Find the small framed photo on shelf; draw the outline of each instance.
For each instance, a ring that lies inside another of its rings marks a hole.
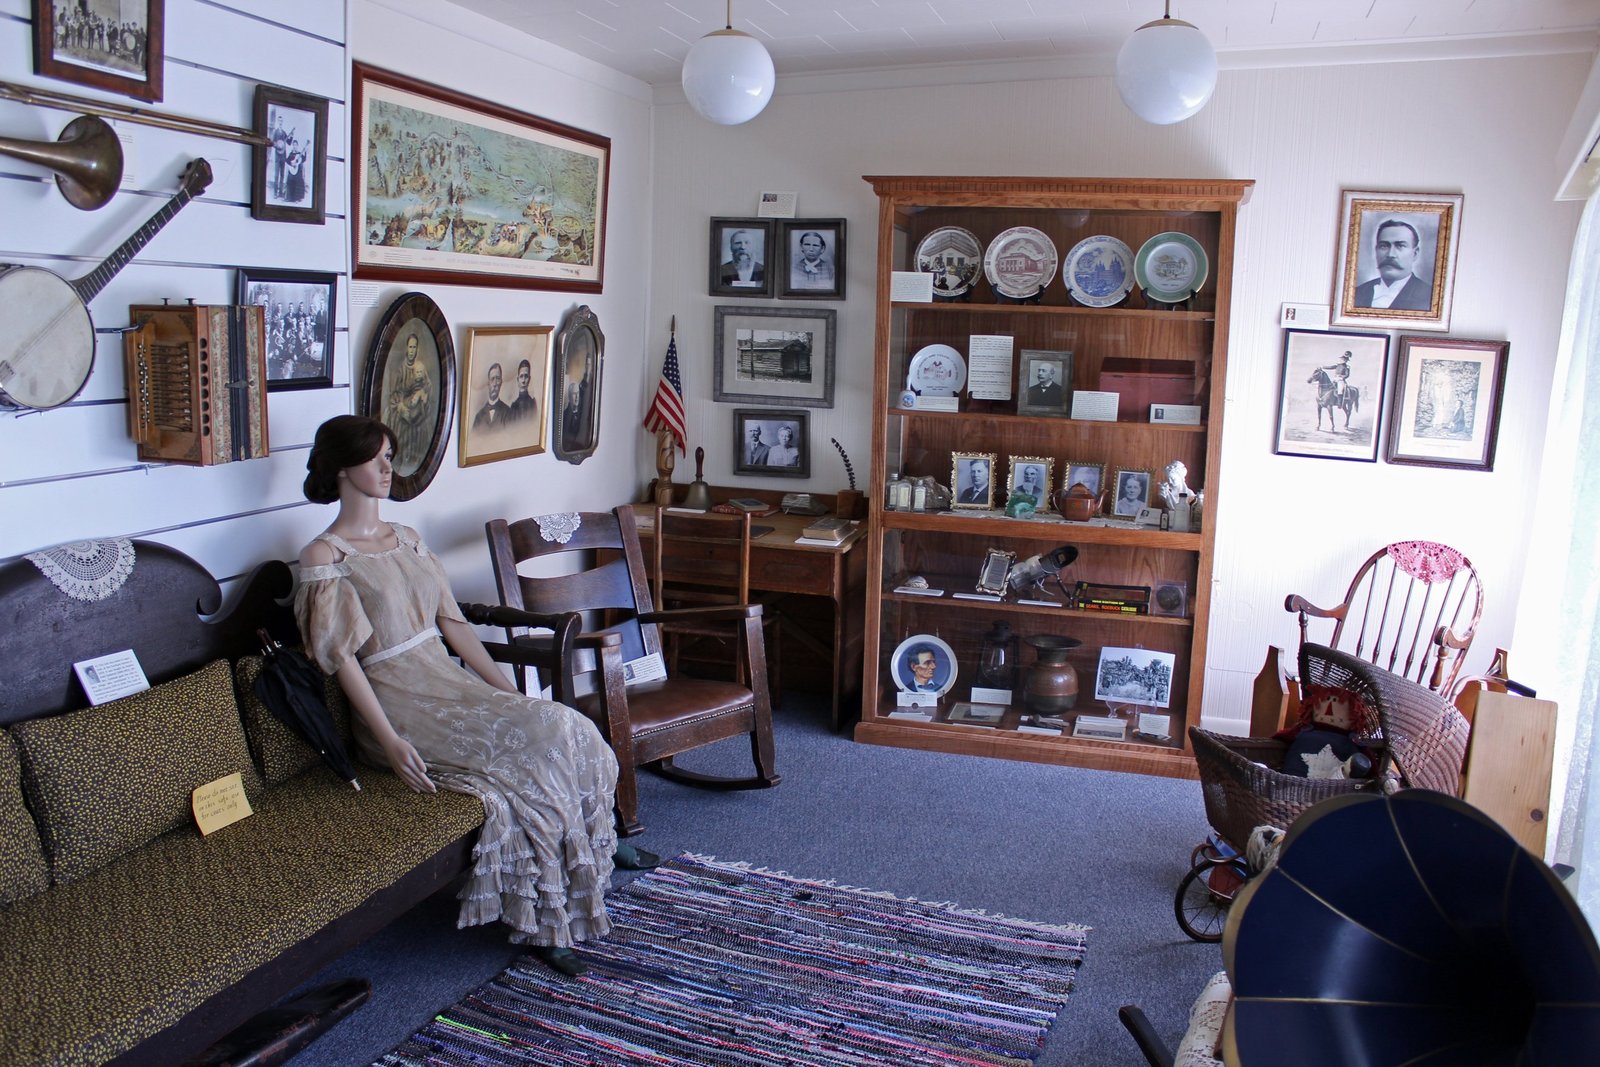
[[[779,245],[784,255],[784,268],[778,275],[778,296],[782,298],[805,299],[844,299],[846,272],[846,219],[791,219],[779,223]]]
[[[266,366],[269,392],[332,387],[337,276],[331,273],[243,268],[237,272],[237,299],[240,304],[263,307],[266,329]]]
[[[1163,708],[1169,706],[1176,657],[1173,653],[1134,648],[1106,646],[1100,650],[1096,675],[1094,699],[1111,704],[1132,704]]]
[[[1148,470],[1132,469],[1118,469],[1116,473],[1115,489],[1116,493],[1112,508],[1112,515],[1131,519],[1137,517],[1141,509],[1149,505],[1151,485],[1153,480],[1152,473]]]
[[[1008,588],[1007,580],[1016,558],[1015,552],[991,548],[986,551],[975,587],[977,592],[993,596],[1004,596]]]
[[[1344,191],[1342,200],[1339,257],[1336,277],[1333,326],[1380,327],[1446,331],[1449,327],[1463,195]]]
[[[1380,333],[1340,333],[1286,329],[1280,408],[1274,452],[1278,454],[1376,462],[1387,369],[1389,335]]]
[[[327,140],[329,103],[327,99],[273,85],[257,84],[254,101],[254,132],[268,138],[269,144],[253,152],[251,217],[258,220],[321,225],[325,221]]]
[[[1103,490],[1105,475],[1105,464],[1068,460],[1065,465],[1066,471],[1063,480],[1062,488],[1068,491],[1074,484],[1084,484],[1096,497]]]
[[[992,509],[994,505],[994,472],[996,457],[994,453],[979,453],[955,452],[952,456],[952,468],[951,481],[954,497],[951,505],[953,509]]]
[[[1054,476],[1054,459],[1035,456],[1012,456],[1010,460],[1010,469],[1008,477],[1008,503],[1011,496],[1021,493],[1031,498],[1035,511],[1041,513],[1052,511],[1052,488]]]
[[[809,446],[809,412],[802,409],[734,409],[734,471],[735,475],[804,478],[810,475]]]
[[[1497,341],[1401,336],[1386,458],[1390,463],[1492,471],[1508,354],[1508,341]]]
[[[1065,417],[1068,413],[1072,391],[1073,355],[1072,351],[1055,351],[1022,349],[1019,362],[1018,415],[1045,415]]]
[[[710,223],[709,269],[709,293],[714,296],[754,297],[771,298],[774,290],[772,274],[773,269],[775,224],[772,220],[757,218],[711,218]]]

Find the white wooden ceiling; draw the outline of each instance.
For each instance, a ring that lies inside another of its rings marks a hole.
[[[772,54],[779,76],[831,71],[875,70],[929,64],[1065,59],[1110,59],[1135,27],[1162,16],[1162,0],[733,0],[733,26],[759,38]],[[1594,32],[1600,28],[1600,0],[1172,0],[1172,15],[1198,25],[1221,54],[1354,44],[1417,44]],[[676,84],[686,51],[698,38],[725,24],[726,0],[454,0],[459,5],[653,85]]]

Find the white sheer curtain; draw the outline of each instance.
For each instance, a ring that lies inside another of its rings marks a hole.
[[[1600,195],[1592,195],[1584,208],[1572,254],[1535,521],[1511,657],[1512,676],[1536,686],[1540,697],[1555,700],[1560,709],[1552,816],[1558,820],[1552,860],[1571,864],[1578,870],[1568,884],[1594,929],[1600,930],[1600,734],[1596,727],[1600,706],[1600,310]],[[1516,374],[1514,351],[1509,373]]]

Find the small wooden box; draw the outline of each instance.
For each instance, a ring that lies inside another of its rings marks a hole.
[[[1119,393],[1118,421],[1145,422],[1149,420],[1149,409],[1152,404],[1202,404],[1203,384],[1197,377],[1197,366],[1193,361],[1110,357],[1103,361],[1099,375],[1098,390]]]
[[[267,456],[268,446],[264,311],[260,306],[144,305],[130,307],[131,328],[123,336],[129,403],[129,428],[141,460],[206,466]]]

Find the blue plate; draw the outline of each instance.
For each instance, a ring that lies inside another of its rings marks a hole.
[[[1134,256],[1128,245],[1113,237],[1098,234],[1078,242],[1067,257],[1063,280],[1073,298],[1082,304],[1093,307],[1108,307],[1121,302],[1132,289],[1134,282]]]

